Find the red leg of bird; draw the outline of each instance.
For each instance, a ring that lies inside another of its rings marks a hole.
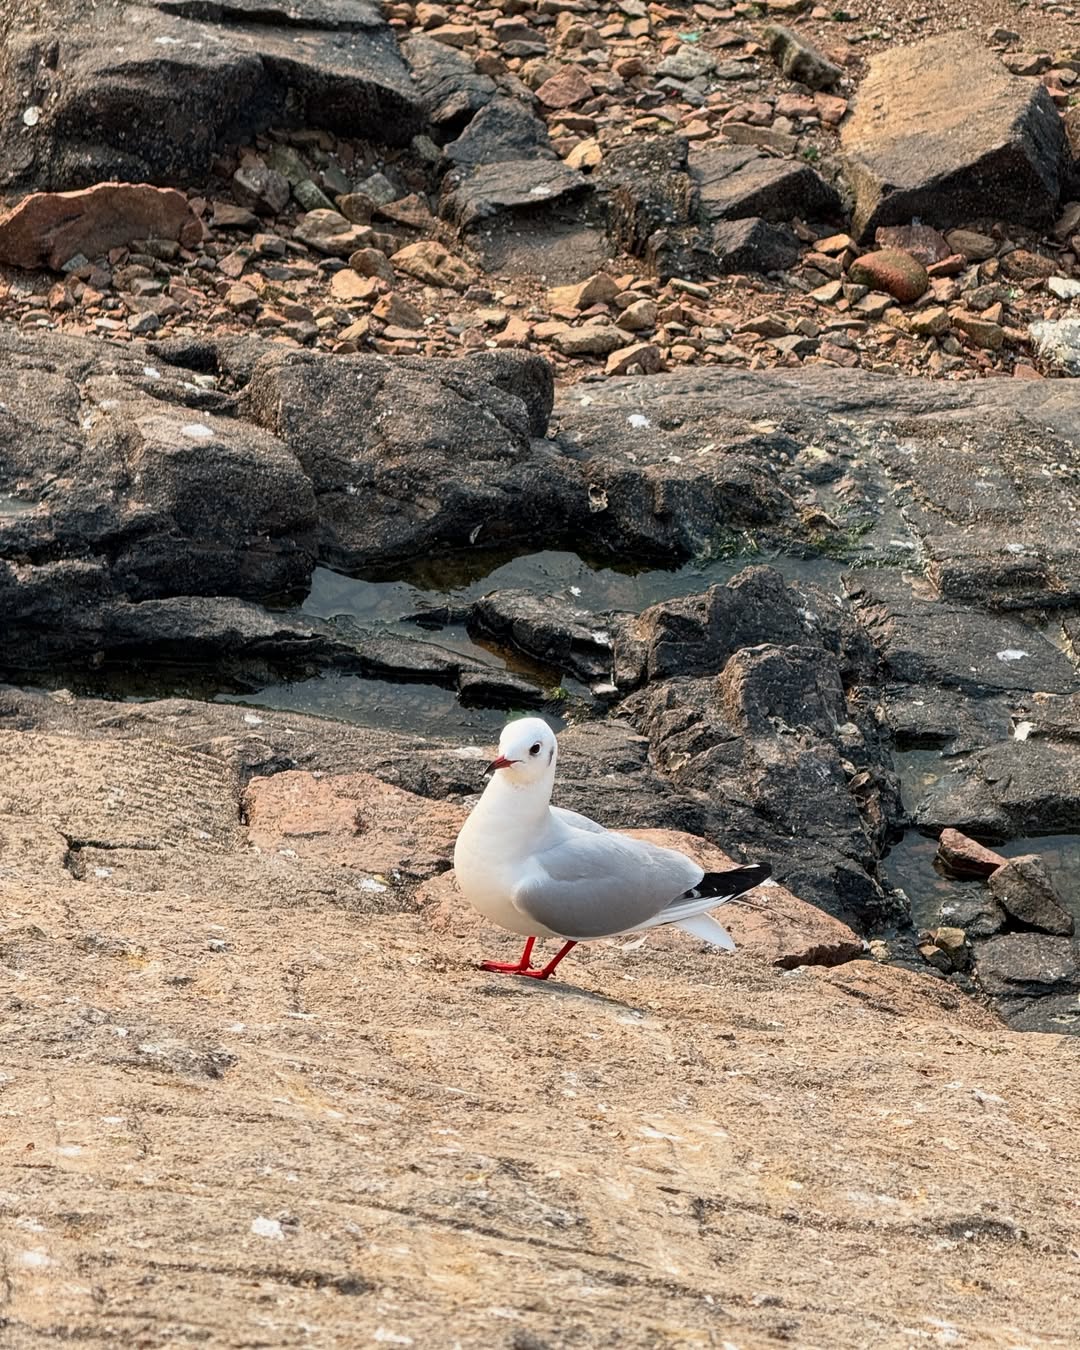
[[[545,980],[551,976],[561,961],[577,943],[571,940],[566,942],[552,960],[539,970],[525,969],[517,972],[533,978]]]
[[[535,936],[529,936],[527,940],[521,957],[517,963],[509,963],[489,961],[482,962],[480,968],[485,970],[499,973],[522,974],[536,973],[530,971],[530,960],[532,951],[536,941]]]

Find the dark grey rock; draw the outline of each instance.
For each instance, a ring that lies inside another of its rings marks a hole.
[[[854,573],[846,582],[861,621],[882,658],[887,679],[919,685],[940,685],[976,695],[1002,690],[1066,692],[1075,686],[1076,671],[1066,655],[1035,630],[1015,620],[985,614],[919,594],[900,577],[885,574]]]
[[[1045,866],[1037,855],[1025,855],[1010,859],[993,873],[987,883],[990,891],[1007,913],[1017,924],[1053,935],[1071,935],[1074,931],[1074,920],[1055,891]]]
[[[771,224],[759,218],[719,221],[712,227],[710,239],[717,269],[724,273],[747,272],[772,272],[783,271],[792,266],[798,258],[800,251],[798,241],[792,231],[784,226]]]
[[[611,681],[614,663],[613,638],[605,618],[574,607],[557,596],[538,596],[523,590],[504,589],[492,592],[474,603],[468,614],[467,626],[471,635],[491,638],[522,653],[531,659],[556,671],[570,673],[588,683]]]
[[[784,76],[789,79],[803,84],[814,90],[832,90],[838,85],[843,75],[842,69],[830,61],[803,35],[781,25],[769,24],[763,30],[762,39]]]
[[[451,164],[458,166],[488,165],[500,162],[539,158],[556,159],[546,124],[519,100],[497,95],[474,116],[460,136],[444,147],[444,155]]]
[[[968,884],[954,886],[949,896],[942,904],[940,914],[940,925],[962,928],[970,941],[992,937],[1006,926],[1007,918],[1005,910],[983,885]]]
[[[857,235],[868,239],[878,226],[909,223],[914,217],[939,229],[983,218],[1038,224],[1052,219],[1057,206],[1069,157],[1063,123],[1047,91],[1040,84],[1009,74],[996,54],[986,50],[972,34],[943,33],[910,46],[891,48],[872,57],[853,113],[841,132],[846,175],[855,197],[853,228]]]
[[[609,233],[617,247],[653,263],[663,250],[665,234],[688,224],[695,209],[695,185],[689,173],[688,145],[680,136],[644,138],[616,148],[607,154],[595,178],[599,190],[604,192],[607,203]]]
[[[401,52],[414,78],[414,87],[430,121],[446,133],[462,131],[474,114],[492,100],[496,93],[496,85],[492,79],[475,71],[472,60],[460,51],[427,37],[413,36],[401,44]]]
[[[794,218],[842,217],[842,208],[838,194],[808,163],[770,157],[754,147],[725,146],[712,148],[691,148],[688,161],[689,171],[697,189],[702,213],[709,221],[730,220],[758,217],[771,221],[789,221]]]
[[[527,159],[504,160],[450,171],[444,179],[440,213],[459,229],[467,231],[500,215],[520,216],[545,211],[589,191],[591,185],[586,177],[555,158],[534,157]]]
[[[1003,840],[1080,831],[1080,765],[1074,747],[1039,741],[1012,740],[975,753],[931,788],[915,813],[917,825],[935,833],[950,826],[983,840]]]
[[[33,25],[19,24],[7,34],[0,94],[0,182],[13,187],[71,189],[104,180],[164,182],[205,181],[216,149],[224,140],[238,141],[270,126],[318,126],[347,135],[405,145],[422,127],[423,114],[392,32],[373,7],[352,3],[343,8],[322,4],[129,5],[109,13],[66,0]],[[42,109],[33,128],[22,123],[28,105]]]
[[[1080,990],[1080,955],[1071,938],[1034,933],[1012,933],[996,937],[978,945],[976,952],[976,972],[980,985],[988,995],[999,997],[1059,995]]]

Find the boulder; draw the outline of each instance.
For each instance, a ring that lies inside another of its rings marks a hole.
[[[1071,935],[1074,931],[1074,920],[1065,907],[1055,890],[1042,860],[1037,855],[1025,855],[1009,859],[994,871],[988,879],[989,889],[1011,918],[1023,927],[1054,935]]]
[[[770,24],[763,31],[762,37],[771,55],[785,77],[819,91],[831,90],[838,85],[843,75],[841,68],[824,56],[814,44],[801,34],[782,25]]]
[[[941,832],[937,856],[948,872],[955,876],[988,877],[1002,866],[1006,861],[1001,855],[971,839],[955,829],[946,829]]]
[[[505,161],[518,161],[536,158],[556,159],[545,123],[529,110],[521,101],[498,95],[478,112],[459,136],[444,147],[444,156],[455,166],[488,165]]]
[[[1044,86],[1014,76],[971,34],[951,32],[934,36],[913,45],[892,48],[873,56],[861,85],[855,110],[841,132],[846,175],[855,199],[853,222],[856,234],[871,237],[879,225],[906,224],[914,218],[942,229],[984,217],[1039,225],[1052,219],[1059,199],[1067,157],[1066,136],[1057,109]]]
[[[715,269],[724,273],[747,272],[772,272],[783,271],[792,266],[799,256],[799,244],[793,232],[786,226],[772,224],[760,218],[718,221],[712,228],[709,244],[715,259]]]
[[[908,253],[894,248],[885,248],[859,257],[852,262],[849,269],[849,280],[853,283],[868,286],[871,290],[882,291],[905,303],[910,303],[920,298],[928,290],[929,280],[925,266]]]
[[[11,26],[4,40],[4,78],[0,88],[0,185],[64,190],[106,181],[169,183],[206,181],[219,143],[241,141],[270,126],[317,126],[352,137],[404,144],[422,128],[423,112],[390,27],[371,7],[353,1],[341,10],[317,3],[289,4],[274,0],[258,5],[136,1],[113,13],[65,0],[38,11],[38,18]]]
[[[773,222],[804,218],[837,217],[843,215],[838,193],[808,164],[770,156],[751,146],[721,146],[689,150],[688,169],[696,188],[702,213],[710,221],[760,217]]]
[[[202,227],[180,191],[143,184],[108,182],[72,192],[30,194],[0,218],[0,262],[26,269],[46,267],[58,272],[79,255],[91,260],[115,247],[127,247],[137,240],[175,240],[189,249],[202,240]]]
[[[503,160],[450,171],[444,179],[440,213],[460,230],[469,231],[499,215],[516,216],[536,212],[579,196],[589,190],[589,180],[579,172],[569,168],[556,158],[537,157],[527,159]]]

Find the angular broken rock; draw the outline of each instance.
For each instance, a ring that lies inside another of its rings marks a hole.
[[[557,159],[534,158],[502,161],[452,171],[445,180],[440,213],[461,230],[469,230],[497,215],[535,211],[587,191],[589,184],[586,178]]]
[[[841,132],[846,176],[854,194],[853,232],[864,237],[881,225],[904,224],[916,218],[943,229],[979,217],[1035,224],[1054,218],[1068,155],[1066,137],[1058,111],[1044,86],[1010,75],[995,56],[970,35],[947,32],[908,47],[896,47],[874,55],[861,85],[856,110]]]
[[[814,90],[828,90],[834,88],[842,77],[842,70],[822,54],[816,47],[800,34],[784,26],[770,24],[763,31],[763,41],[782,72],[787,78],[805,85]]]
[[[606,362],[606,374],[611,375],[640,374],[645,375],[656,374],[665,368],[659,347],[653,343],[642,342],[613,351]]]
[[[581,355],[607,355],[622,346],[625,341],[625,336],[622,331],[606,322],[588,323],[581,327],[567,327],[556,332],[550,338],[551,344],[564,355],[572,356]]]
[[[989,889],[1013,920],[1027,927],[1053,935],[1071,935],[1074,931],[1074,919],[1065,908],[1051,882],[1044,863],[1037,855],[1025,855],[1008,860],[991,875],[988,881]]]
[[[1005,858],[955,829],[946,829],[941,832],[937,856],[950,874],[957,876],[988,877],[1007,862]]]
[[[557,287],[547,290],[547,302],[554,307],[584,310],[596,304],[606,304],[613,300],[620,290],[613,277],[606,273],[600,272],[577,284]]]
[[[475,281],[477,276],[475,270],[437,241],[425,240],[409,245],[393,254],[390,260],[393,267],[419,280],[438,287],[463,291]]]
[[[372,233],[368,227],[355,224],[335,210],[318,209],[309,212],[300,219],[295,229],[295,234],[298,239],[324,254],[346,258],[369,241]]]
[[[91,3],[55,3],[21,12],[18,24],[1,22],[5,78],[0,82],[0,180],[5,186],[68,189],[105,181],[174,183],[205,182],[220,142],[274,127],[306,125],[345,135],[404,145],[423,127],[423,111],[391,29],[372,4],[343,0],[327,3],[258,3],[254,0],[157,0],[122,5],[107,15]],[[30,89],[43,95],[32,128],[23,120]]]
[[[697,187],[702,212],[710,220],[761,217],[771,221],[789,221],[796,216],[810,218],[842,216],[839,194],[808,164],[775,158],[752,146],[711,146],[689,153],[689,171]]]
[[[712,245],[718,269],[724,273],[782,271],[792,266],[800,254],[797,240],[789,228],[772,224],[759,218],[717,222],[712,231]]]
[[[59,272],[69,260],[81,253],[88,260],[139,239],[175,240],[190,248],[202,239],[202,226],[192,212],[184,195],[175,189],[141,184],[107,182],[72,192],[31,194],[0,218],[0,262],[26,269],[46,267]]]

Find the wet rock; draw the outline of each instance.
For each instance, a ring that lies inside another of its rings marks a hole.
[[[476,71],[472,61],[461,52],[424,36],[412,36],[401,45],[401,52],[411,71],[415,88],[430,121],[446,132],[462,131],[473,115],[493,99],[496,93],[496,85],[490,77]]]
[[[971,835],[1000,840],[1036,835],[1075,832],[1080,826],[1080,767],[1073,747],[1038,741],[1013,741],[987,747],[970,756],[956,772],[944,776],[928,793],[915,812],[918,826],[933,832],[952,825]]]
[[[613,636],[604,618],[569,604],[562,597],[538,596],[522,590],[502,589],[483,597],[472,605],[467,624],[470,635],[490,637],[519,651],[531,659],[554,670],[569,673],[587,683],[610,680],[613,662]]]
[[[920,298],[928,288],[929,282],[925,267],[910,254],[894,249],[884,249],[863,255],[851,263],[848,274],[851,282],[868,286],[872,290],[883,291],[906,304]]]
[[[758,217],[771,221],[790,221],[793,217],[810,218],[841,216],[842,210],[838,194],[809,164],[774,158],[751,147],[712,147],[691,150],[688,159],[689,172],[697,189],[701,212],[711,221]]]
[[[476,280],[476,272],[472,267],[435,240],[424,240],[404,247],[393,254],[390,261],[394,268],[428,284],[446,289],[465,290]]]
[[[988,877],[1006,862],[1001,855],[971,839],[954,829],[944,829],[939,839],[938,858],[950,874],[959,877]]]
[[[1071,938],[1033,933],[1012,933],[993,938],[979,945],[976,952],[976,972],[981,986],[988,995],[1004,998],[1034,997],[1080,991],[1080,956]]]
[[[1038,224],[1053,217],[1061,189],[1067,151],[1061,120],[1046,90],[1009,74],[973,37],[952,33],[931,37],[910,47],[896,48],[874,55],[860,89],[855,112],[842,131],[847,177],[855,197],[854,230],[861,236],[871,235],[878,225],[902,224],[916,218],[940,228],[983,217]]]
[[[422,109],[390,28],[369,6],[353,8],[349,23],[327,8],[268,5],[254,24],[240,6],[171,6],[136,2],[112,15],[68,0],[36,18],[14,26],[5,37],[5,75],[0,104],[0,182],[63,190],[114,179],[130,183],[206,181],[218,145],[273,126],[316,126],[347,135],[405,144],[422,128]],[[22,122],[28,101],[41,110],[31,129]]]
[[[1010,619],[982,614],[954,605],[919,596],[903,580],[882,575],[854,577],[846,583],[866,631],[881,655],[887,678],[913,684],[943,685],[977,695],[999,689],[1041,691],[1065,693],[1072,687],[1076,676],[1069,658],[1034,630]]]
[[[710,241],[717,269],[725,273],[744,272],[776,272],[785,270],[793,265],[799,254],[799,243],[792,231],[785,226],[773,225],[762,219],[752,218],[719,222],[712,228]]]
[[[84,190],[58,193],[32,193],[0,218],[0,262],[26,269],[46,267],[58,272],[77,254],[91,260],[115,247],[125,247],[140,239],[178,240],[184,247],[191,247],[202,239],[202,228],[182,193],[170,188],[159,188],[144,184],[104,182]]]
[[[1054,935],[1071,935],[1074,931],[1074,920],[1055,891],[1043,862],[1036,854],[1010,858],[994,871],[988,879],[989,890],[999,902],[1011,919],[1023,927]]]
[[[475,115],[460,136],[445,146],[443,154],[455,166],[488,165],[505,161],[520,161],[538,158],[555,158],[546,124],[518,100],[498,95]]]
[[[1005,911],[998,901],[985,888],[968,885],[958,889],[941,904],[940,918],[942,923],[962,930],[969,940],[984,939],[998,934],[1006,927],[1007,919]]]
[[[762,38],[770,53],[785,77],[819,91],[833,90],[839,83],[843,74],[842,70],[827,58],[804,36],[784,26],[771,24],[763,30]]]
[[[536,211],[579,196],[589,189],[588,179],[556,159],[533,158],[518,160],[506,160],[451,171],[444,180],[440,213],[461,230],[473,230],[481,223],[503,214],[515,216]]]

